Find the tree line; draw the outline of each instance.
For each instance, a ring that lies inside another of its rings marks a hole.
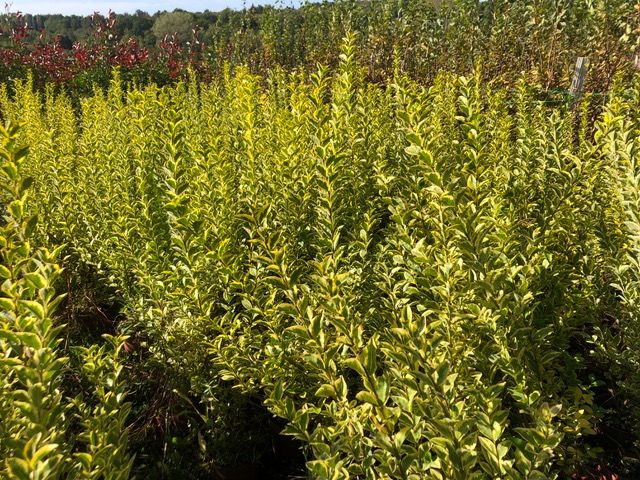
[[[225,66],[247,65],[252,73],[262,73],[274,67],[312,71],[318,63],[336,65],[335,53],[346,33],[356,32],[357,62],[366,69],[368,80],[376,82],[389,78],[395,70],[427,83],[442,69],[464,75],[481,65],[483,77],[511,86],[525,72],[545,91],[569,87],[573,64],[577,56],[589,56],[592,64],[586,89],[606,91],[617,74],[630,76],[640,44],[640,10],[635,2],[620,0],[602,2],[563,0],[559,1],[461,0],[391,0],[369,1],[341,0],[336,2],[306,3],[298,7],[254,6],[237,11],[229,9],[194,13],[178,10],[172,12],[96,15],[89,17],[54,15],[4,15],[1,19],[3,50],[4,77],[20,77],[37,67],[31,59],[33,49],[43,45],[54,45],[61,57],[69,56],[73,49],[98,44],[118,48],[135,41],[136,48],[148,50],[144,62],[163,57],[163,49],[179,50],[184,60],[205,77],[221,74]],[[113,61],[106,61],[102,75],[92,75],[107,86]],[[170,81],[174,77],[167,75],[145,75],[139,81]],[[14,58],[20,47],[27,54],[16,73]],[[56,80],[55,76],[43,75],[43,83]]]

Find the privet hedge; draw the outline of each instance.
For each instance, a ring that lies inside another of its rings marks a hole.
[[[221,458],[229,425],[239,425],[229,398],[255,398],[286,423],[284,433],[302,441],[312,478],[426,479],[529,479],[564,478],[603,455],[596,441],[607,411],[595,398],[604,384],[627,402],[617,414],[634,422],[631,439],[639,433],[637,367],[640,212],[638,163],[640,86],[614,85],[603,108],[588,95],[578,104],[550,105],[536,99],[536,88],[523,79],[513,91],[493,87],[476,78],[442,74],[427,88],[398,74],[386,85],[369,85],[356,64],[353,38],[348,38],[336,72],[321,68],[311,77],[274,71],[262,79],[241,68],[218,83],[122,89],[116,76],[107,94],[99,91],[82,101],[79,114],[64,95],[34,93],[28,81],[0,94],[2,116],[23,125],[12,142],[31,146],[31,154],[19,161],[24,177],[34,178],[29,197],[8,188],[24,207],[7,214],[19,224],[23,215],[38,215],[28,238],[44,248],[61,247],[69,272],[95,271],[92,288],[113,289],[124,306],[121,330],[131,336],[134,353],[125,360],[136,369],[163,369],[166,387],[191,406],[203,462]],[[61,406],[59,329],[51,329],[48,282],[56,280],[55,254],[28,261],[26,251],[19,254],[25,273],[18,291],[4,286],[2,304],[15,317],[4,316],[2,390],[22,399],[1,395],[3,453],[18,447],[9,438],[31,438],[46,445],[52,473],[69,450],[56,428],[69,411]],[[36,433],[20,433],[16,410],[29,404],[26,373],[34,357],[26,355],[32,336],[15,331],[23,315],[41,347],[55,370],[42,396],[57,407]],[[125,414],[112,416],[96,406],[79,408],[85,429],[102,433],[77,437],[96,459],[109,442],[126,442],[124,431],[105,437],[105,429],[125,426]],[[113,356],[104,366],[87,367],[90,380],[112,379],[97,394],[104,399],[117,389],[121,360]],[[99,462],[74,453],[87,473]],[[16,260],[3,256],[7,279]],[[107,358],[91,348],[82,352],[86,358]],[[20,468],[11,455],[6,454],[8,469]]]
[[[18,130],[14,124],[0,129],[0,189],[5,210],[0,235],[0,277],[2,281],[0,302],[0,472],[2,478],[27,480],[60,478],[104,479],[128,479],[133,462],[126,449],[127,439],[125,429],[129,408],[125,400],[120,363],[117,353],[123,338],[107,336],[103,346],[77,347],[77,360],[82,366],[74,365],[63,353],[62,325],[56,325],[54,316],[57,308],[64,298],[55,289],[62,272],[57,262],[62,246],[52,250],[31,245],[31,237],[37,224],[37,216],[30,215],[25,207],[29,202],[29,189],[35,179],[24,174],[28,162],[27,149],[18,147]],[[88,395],[65,396],[63,383],[73,367],[89,381]]]

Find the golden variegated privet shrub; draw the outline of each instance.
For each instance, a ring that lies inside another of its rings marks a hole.
[[[606,167],[607,177],[597,186],[609,189],[622,208],[609,214],[615,222],[613,228],[620,230],[622,241],[616,244],[616,256],[611,262],[609,271],[613,281],[612,285],[621,300],[622,307],[618,318],[614,319],[613,327],[608,331],[604,329],[598,334],[604,334],[607,341],[594,346],[605,359],[612,362],[612,367],[621,393],[620,400],[634,406],[627,411],[613,413],[621,416],[623,424],[630,425],[634,432],[640,431],[640,377],[629,372],[637,372],[640,365],[640,354],[636,346],[640,340],[640,159],[640,80],[636,80],[634,88],[626,92],[618,90],[607,106],[596,126],[595,136],[601,150]],[[608,238],[619,237],[609,233]],[[640,446],[636,436],[636,447]]]
[[[56,324],[55,311],[64,297],[56,293],[56,285],[62,273],[57,261],[62,246],[52,250],[32,245],[32,236],[39,218],[26,210],[34,178],[24,174],[28,160],[26,147],[20,148],[18,127],[0,128],[0,201],[4,216],[0,230],[0,278],[2,282],[0,291],[0,477],[16,479],[98,478],[115,479],[128,479],[133,460],[126,451],[126,421],[128,410],[117,351],[123,339],[109,336],[107,345],[80,349],[79,356],[91,388],[95,388],[95,398],[79,395],[71,399],[65,392],[63,379],[72,366],[61,345],[64,326]]]
[[[216,458],[210,447],[223,448],[234,405],[228,405],[231,389],[261,402],[286,422],[285,433],[305,442],[312,478],[472,479],[476,478],[527,479],[564,478],[599,453],[589,444],[601,413],[594,402],[594,383],[587,366],[603,358],[616,360],[611,373],[636,408],[640,389],[632,372],[638,361],[633,339],[638,335],[637,183],[638,87],[632,97],[615,92],[596,126],[589,125],[590,96],[575,110],[543,104],[523,79],[514,91],[495,89],[476,78],[441,75],[428,88],[398,75],[389,85],[368,85],[356,65],[353,39],[348,39],[335,75],[322,68],[309,78],[275,72],[261,80],[241,68],[218,83],[136,87],[123,91],[116,76],[109,91],[84,99],[78,119],[65,95],[36,95],[28,83],[14,85],[14,95],[1,94],[2,116],[27,122],[18,140],[35,148],[22,168],[37,181],[25,208],[42,216],[32,238],[43,245],[65,244],[68,262],[95,270],[104,288],[115,288],[125,305],[125,330],[139,340],[146,362],[163,368],[166,388],[189,400],[202,420],[196,427],[203,457]],[[626,336],[613,344],[610,316]],[[100,429],[100,421],[86,420],[86,427]]]

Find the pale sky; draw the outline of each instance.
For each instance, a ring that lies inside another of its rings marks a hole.
[[[228,7],[240,10],[243,6],[274,4],[281,6],[290,6],[301,2],[293,0],[245,0],[244,4],[242,0],[188,0],[184,1],[172,0],[151,1],[147,0],[88,0],[84,1],[76,0],[4,0],[10,3],[10,12],[20,11],[24,13],[41,14],[51,14],[55,13],[69,15],[73,14],[80,15],[89,15],[96,11],[106,15],[110,9],[117,13],[133,13],[137,10],[145,11],[151,14],[164,10],[171,11],[177,8],[189,11],[203,11],[207,9],[211,11],[218,11]]]

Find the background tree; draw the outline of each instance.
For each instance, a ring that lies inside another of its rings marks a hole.
[[[168,35],[174,35],[179,42],[183,44],[190,40],[192,36],[192,30],[195,24],[193,14],[183,11],[175,11],[173,12],[166,12],[159,15],[154,22],[152,29],[156,42],[160,42]]]

